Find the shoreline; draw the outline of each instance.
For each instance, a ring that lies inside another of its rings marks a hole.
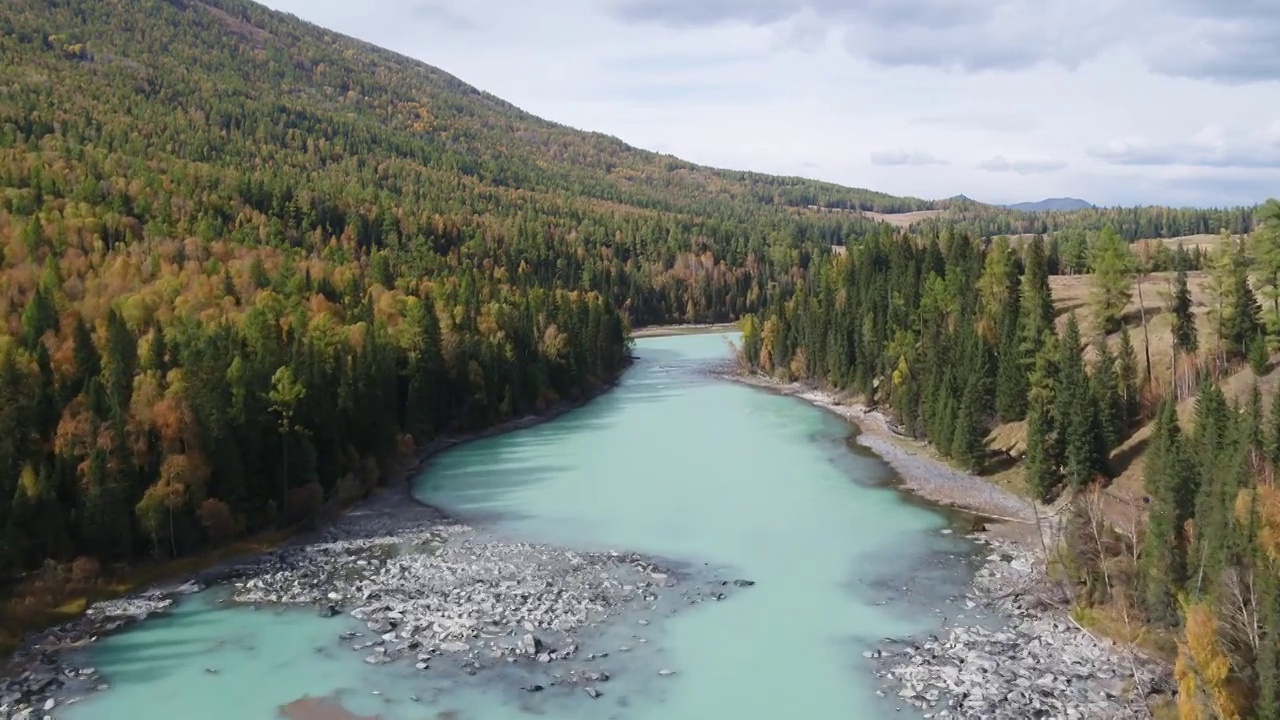
[[[368,625],[371,638],[351,648],[372,653],[364,662],[379,665],[416,654],[421,671],[440,655],[470,675],[499,656],[544,664],[576,657],[575,629],[594,627],[617,613],[643,610],[664,595],[679,607],[727,596],[705,590],[692,572],[671,569],[660,559],[622,551],[583,553],[531,543],[502,540],[412,496],[412,482],[437,454],[467,443],[541,425],[587,405],[617,386],[619,376],[542,412],[508,420],[474,432],[438,438],[416,450],[408,466],[388,474],[376,489],[316,527],[295,532],[274,547],[226,558],[200,570],[175,573],[135,591],[93,602],[79,617],[30,633],[0,667],[0,718],[34,716],[109,688],[96,669],[69,665],[68,658],[101,638],[167,612],[179,599],[216,585],[229,588],[234,602],[317,608],[322,618],[346,613]],[[558,581],[572,586],[571,601],[534,607]],[[451,603],[423,602],[416,587],[435,581]],[[576,669],[561,684],[600,682],[599,673]],[[353,566],[361,570],[338,579],[332,568]],[[390,602],[368,604],[369,592],[386,595]],[[469,586],[460,598],[446,591],[461,585]],[[510,584],[511,592],[495,594],[491,587]]]
[[[179,598],[216,583],[227,585],[236,602],[316,607],[323,618],[345,613],[365,623],[370,631],[342,639],[370,665],[414,661],[422,672],[474,674],[500,660],[548,670],[547,688],[558,684],[581,691],[609,679],[578,651],[594,628],[632,612],[649,613],[662,604],[670,610],[724,597],[745,580],[728,583],[718,570],[673,569],[662,559],[626,552],[576,553],[536,544],[501,540],[412,497],[412,482],[439,453],[466,443],[540,425],[588,404],[616,386],[621,376],[573,400],[472,433],[437,439],[419,448],[409,466],[388,475],[379,488],[319,528],[292,536],[275,549],[236,558],[200,572],[179,575],[142,592],[95,604],[83,617],[42,633],[47,645],[24,643],[18,673],[0,680],[0,716],[54,701],[60,706],[107,687],[92,669],[67,666],[65,655],[105,635],[164,612]],[[857,442],[895,470],[898,490],[937,506],[996,520],[975,541],[989,547],[963,603],[976,615],[979,608],[1007,621],[1005,628],[995,633],[963,615],[945,623],[938,638],[886,638],[867,654],[888,693],[936,718],[1021,718],[1030,716],[1096,718],[1145,717],[1145,696],[1168,689],[1165,673],[1138,654],[1093,636],[1071,620],[1044,574],[1043,552],[1024,530],[1035,527],[1030,501],[907,446],[880,413],[807,385],[713,370],[723,380],[802,399],[859,427]],[[505,579],[544,602],[543,587],[571,585],[572,603],[534,610],[521,598],[492,591]],[[420,598],[423,585],[466,589],[445,601],[426,603]],[[358,576],[335,582],[328,569],[355,564],[365,568]],[[385,554],[388,545],[433,547],[428,554]],[[477,608],[498,605],[502,618],[477,617]],[[564,679],[550,680],[550,673],[567,663],[571,668]],[[21,704],[13,706],[14,683],[21,676]],[[370,587],[387,594],[377,603],[367,601]],[[434,628],[416,620],[430,616]]]
[[[737,321],[721,323],[670,324],[660,325],[651,325],[632,329],[630,336],[634,339],[695,334],[711,334],[738,330],[740,325]]]
[[[761,375],[741,375],[729,370],[719,375],[731,382],[789,397],[796,397],[842,418],[857,428],[856,444],[870,451],[894,470],[897,477],[895,487],[934,506],[973,515],[998,529],[989,531],[1000,537],[1039,547],[1034,530],[1038,513],[1043,523],[1049,514],[1041,508],[1035,508],[1031,501],[975,475],[957,469],[919,450],[904,447],[906,443],[920,444],[915,440],[899,435],[890,428],[887,418],[880,412],[858,403],[847,403],[836,393],[803,383],[786,383]]]
[[[968,612],[946,620],[938,636],[885,638],[876,649],[863,654],[875,663],[875,674],[886,684],[877,694],[893,695],[936,720],[1020,720],[1027,717],[1070,717],[1095,720],[1151,717],[1150,703],[1173,692],[1169,670],[1131,647],[1093,635],[1078,624],[1068,612],[1071,600],[1064,586],[1046,577],[1046,551],[1056,544],[1057,520],[1032,502],[975,475],[964,472],[905,444],[918,443],[893,432],[884,414],[860,404],[845,403],[839,394],[802,383],[786,383],[761,375],[743,375],[732,369],[716,372],[725,381],[804,400],[842,418],[857,428],[856,443],[876,455],[896,472],[895,489],[941,509],[965,512],[991,521],[967,536],[986,549],[963,600]],[[976,617],[980,614],[1002,619],[1003,627],[994,631]]]

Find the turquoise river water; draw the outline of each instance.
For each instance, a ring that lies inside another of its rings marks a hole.
[[[598,642],[634,647],[630,653],[614,652],[603,665],[614,675],[594,700],[579,692],[525,694],[501,670],[474,676],[437,677],[402,666],[369,667],[336,640],[337,633],[358,627],[352,620],[318,618],[312,610],[251,609],[219,604],[214,590],[193,597],[170,614],[98,642],[80,660],[97,667],[112,688],[56,713],[67,720],[170,720],[304,718],[406,720],[511,720],[531,717],[644,720],[766,719],[871,720],[920,714],[876,694],[879,683],[863,653],[883,637],[932,632],[965,579],[970,544],[945,532],[954,520],[889,488],[892,473],[884,463],[851,447],[847,422],[805,403],[716,379],[704,370],[729,354],[725,335],[686,335],[638,340],[637,361],[616,389],[576,411],[540,426],[462,445],[435,458],[413,487],[416,497],[507,537],[585,549],[627,549],[757,583],[720,602],[699,604],[646,626],[621,617]],[[306,712],[282,709],[303,697],[329,699]],[[658,668],[672,668],[677,674],[659,678]]]

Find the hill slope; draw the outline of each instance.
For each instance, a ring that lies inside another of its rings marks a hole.
[[[1058,211],[1067,211],[1094,208],[1093,204],[1077,198],[1050,198],[1039,201],[1017,203],[1003,206],[1009,209],[1025,212]]]
[[[360,497],[409,458],[416,446],[444,434],[472,431],[587,395],[616,377],[627,361],[626,322],[731,319],[798,281],[810,257],[876,226],[855,212],[813,212],[808,205],[905,212],[931,204],[804,180],[708,169],[538,119],[433,68],[240,0],[12,0],[0,12],[0,376],[0,579],[85,555],[106,562],[178,555],[303,521]],[[75,576],[92,586],[97,561],[86,557]],[[70,589],[59,574],[47,588]]]
[[[710,169],[539,119],[434,68],[242,0],[142,0],[128,3],[11,1],[0,16],[1,79],[9,89],[0,107],[1,187],[7,188],[1,208],[17,214],[31,212],[30,168],[49,186],[41,195],[109,206],[148,232],[193,234],[203,223],[215,229],[249,219],[266,239],[295,243],[316,234],[339,238],[349,231],[365,247],[387,245],[391,238],[429,244],[439,257],[457,252],[464,261],[502,263],[509,274],[520,266],[515,254],[535,256],[550,244],[572,242],[585,256],[566,263],[520,257],[543,280],[583,283],[628,305],[636,322],[728,319],[756,301],[745,297],[753,287],[759,295],[767,284],[755,275],[784,276],[811,248],[841,243],[872,226],[856,214],[822,216],[801,209],[809,206],[899,212],[932,208],[932,203],[795,178]],[[754,254],[757,271],[739,272]]]

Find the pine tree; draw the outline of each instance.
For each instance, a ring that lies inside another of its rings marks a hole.
[[[1026,415],[1028,384],[1028,369],[1024,360],[1019,340],[1017,317],[1018,302],[1015,297],[1008,305],[1001,324],[1001,334],[998,352],[995,393],[995,409],[998,419],[1002,422],[1011,422],[1020,420]]]
[[[964,375],[966,379],[957,414],[953,438],[949,447],[950,454],[972,472],[979,472],[984,464],[986,436],[988,432],[985,410],[989,372],[986,345],[975,332],[971,339]]]
[[[1029,488],[1039,500],[1049,500],[1057,492],[1062,480],[1061,474],[1062,456],[1054,421],[1053,407],[1055,376],[1053,365],[1053,347],[1046,343],[1046,348],[1037,355],[1035,368],[1031,379],[1028,400],[1026,452],[1025,458],[1027,483]]]
[[[1258,676],[1258,697],[1254,712],[1259,720],[1274,720],[1280,717],[1280,569],[1258,539],[1259,535],[1255,533],[1252,544],[1253,575],[1257,583],[1256,611],[1261,629],[1256,657],[1256,664]]]
[[[1018,287],[1018,278],[1015,257],[1010,248],[1008,238],[1000,235],[986,254],[982,274],[978,282],[979,306],[979,329],[991,340],[1000,340],[1000,326],[1010,305],[1010,301],[1017,297]]]
[[[1233,287],[1231,294],[1232,304],[1227,317],[1228,323],[1225,335],[1232,352],[1243,358],[1248,358],[1250,347],[1263,331],[1260,319],[1260,306],[1249,283],[1247,272],[1247,261],[1242,260],[1232,276]],[[1265,340],[1258,348],[1259,352],[1266,354]]]
[[[36,343],[40,341],[46,332],[57,328],[57,310],[49,291],[40,286],[30,297],[21,316],[21,336],[25,347],[29,350],[34,349]]]
[[[1270,354],[1267,349],[1268,342],[1264,333],[1260,329],[1249,343],[1248,348],[1248,361],[1251,369],[1255,375],[1261,377],[1267,373],[1270,365]]]
[[[1137,358],[1127,326],[1121,331],[1119,348],[1117,352],[1116,365],[1117,383],[1123,400],[1124,414],[1124,425],[1126,429],[1133,429],[1140,418],[1141,410],[1141,401]]]
[[[1280,393],[1276,393],[1273,399],[1268,419],[1269,431],[1266,436],[1267,448],[1267,456],[1273,469],[1280,472]]]
[[[1096,355],[1091,381],[1091,385],[1097,407],[1098,425],[1108,451],[1119,445],[1127,429],[1126,425],[1127,413],[1116,371],[1116,363],[1105,337],[1100,337],[1096,344]]]
[[[1192,299],[1185,270],[1179,270],[1175,276],[1173,290],[1170,297],[1169,310],[1172,316],[1172,333],[1175,351],[1187,354],[1194,353],[1198,348],[1197,330],[1192,309]]]
[[[1109,334],[1119,329],[1124,308],[1129,303],[1132,286],[1130,275],[1133,265],[1133,258],[1128,245],[1110,226],[1101,232],[1095,243],[1090,257],[1093,274],[1093,292],[1091,300],[1095,317],[1103,333]]]
[[[1107,475],[1106,443],[1101,425],[1098,421],[1098,406],[1084,367],[1078,322],[1073,313],[1069,318],[1059,346],[1057,392],[1054,404],[1055,424],[1061,434],[1065,481],[1073,488],[1083,488],[1100,475]]]
[[[1034,365],[1036,356],[1048,332],[1053,331],[1054,313],[1051,293],[1048,283],[1049,272],[1047,265],[1043,240],[1040,236],[1036,236],[1027,249],[1024,272],[1020,283],[1018,320],[1020,344],[1025,370],[1030,373]]]
[[[1187,473],[1185,453],[1175,407],[1171,399],[1166,399],[1160,406],[1144,469],[1144,482],[1150,501],[1148,509],[1148,525],[1141,556],[1143,590],[1142,601],[1148,617],[1156,623],[1171,625],[1178,620],[1174,598],[1186,581],[1186,558],[1182,528],[1188,515],[1185,484]]]
[[[1248,437],[1248,443],[1250,447],[1260,453],[1265,453],[1267,444],[1266,432],[1261,390],[1256,381],[1251,386],[1248,398],[1243,409],[1243,428]]]
[[[1280,200],[1271,199],[1255,212],[1257,225],[1249,240],[1250,254],[1253,260],[1253,272],[1263,297],[1270,302],[1265,322],[1272,336],[1280,335]]]
[[[1194,431],[1195,475],[1192,498],[1182,500],[1193,508],[1196,544],[1189,559],[1189,582],[1197,592],[1205,592],[1217,576],[1217,571],[1225,564],[1225,551],[1237,488],[1241,486],[1242,474],[1246,469],[1248,442],[1238,415],[1230,408],[1220,388],[1214,382],[1204,381],[1197,397]]]

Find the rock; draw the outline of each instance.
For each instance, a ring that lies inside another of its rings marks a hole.
[[[683,583],[677,574],[640,555],[619,552],[585,553],[505,540],[437,516],[391,492],[367,500],[360,513],[343,516],[304,542],[292,543],[229,569],[217,581],[228,583],[232,600],[249,608],[289,605],[307,607],[323,618],[347,614],[361,622],[368,632],[343,631],[338,638],[371,666],[417,657],[416,667],[426,670],[431,659],[443,654],[462,655],[462,669],[468,673],[523,657],[547,664],[579,656],[574,632],[622,614],[644,612],[649,623],[666,614],[671,604],[660,601],[666,589]],[[169,609],[175,595],[203,590],[203,584],[193,581],[91,605],[80,619],[44,634],[17,665],[24,669],[44,666],[37,649],[49,651],[52,672],[22,682],[22,702],[43,701],[67,678],[97,682],[94,669],[79,671],[58,664],[60,651]],[[707,595],[705,577],[670,599],[678,601]],[[521,637],[514,652],[503,638]],[[29,692],[47,679],[46,693]],[[10,688],[0,681],[0,697]],[[0,719],[16,705],[8,703]]]
[[[531,633],[527,633],[521,639],[517,647],[518,651],[522,654],[529,656],[535,656],[542,652],[544,645],[540,638]]]
[[[1108,644],[1100,645],[1093,637],[1063,620],[1053,605],[1039,598],[1052,598],[1053,603],[1066,604],[1054,596],[1058,586],[1045,580],[1034,553],[993,540],[989,542],[995,550],[974,576],[974,589],[965,602],[970,609],[976,606],[1008,619],[1007,626],[996,633],[975,625],[953,624],[944,638],[930,637],[914,642],[887,639],[882,643],[901,650],[881,652],[881,657],[894,657],[896,664],[879,674],[898,681],[897,696],[920,709],[947,707],[947,712],[933,713],[936,718],[980,717],[1007,720],[1018,718],[1072,718],[1080,720],[1106,720],[1117,717],[1149,717],[1141,697],[1126,690],[1136,667],[1140,684],[1156,693],[1174,689],[1164,672],[1142,657]]]
[[[601,693],[594,687],[589,686],[584,688],[584,692],[592,698],[594,699],[600,697]]]
[[[733,581],[733,585],[740,587],[750,587],[755,585],[755,581],[744,579],[737,579]]]
[[[539,692],[545,689],[543,685],[539,684],[533,684],[520,688],[528,692]]]
[[[52,711],[55,707],[57,703],[54,698],[48,698],[45,702],[42,709],[46,712]]]

